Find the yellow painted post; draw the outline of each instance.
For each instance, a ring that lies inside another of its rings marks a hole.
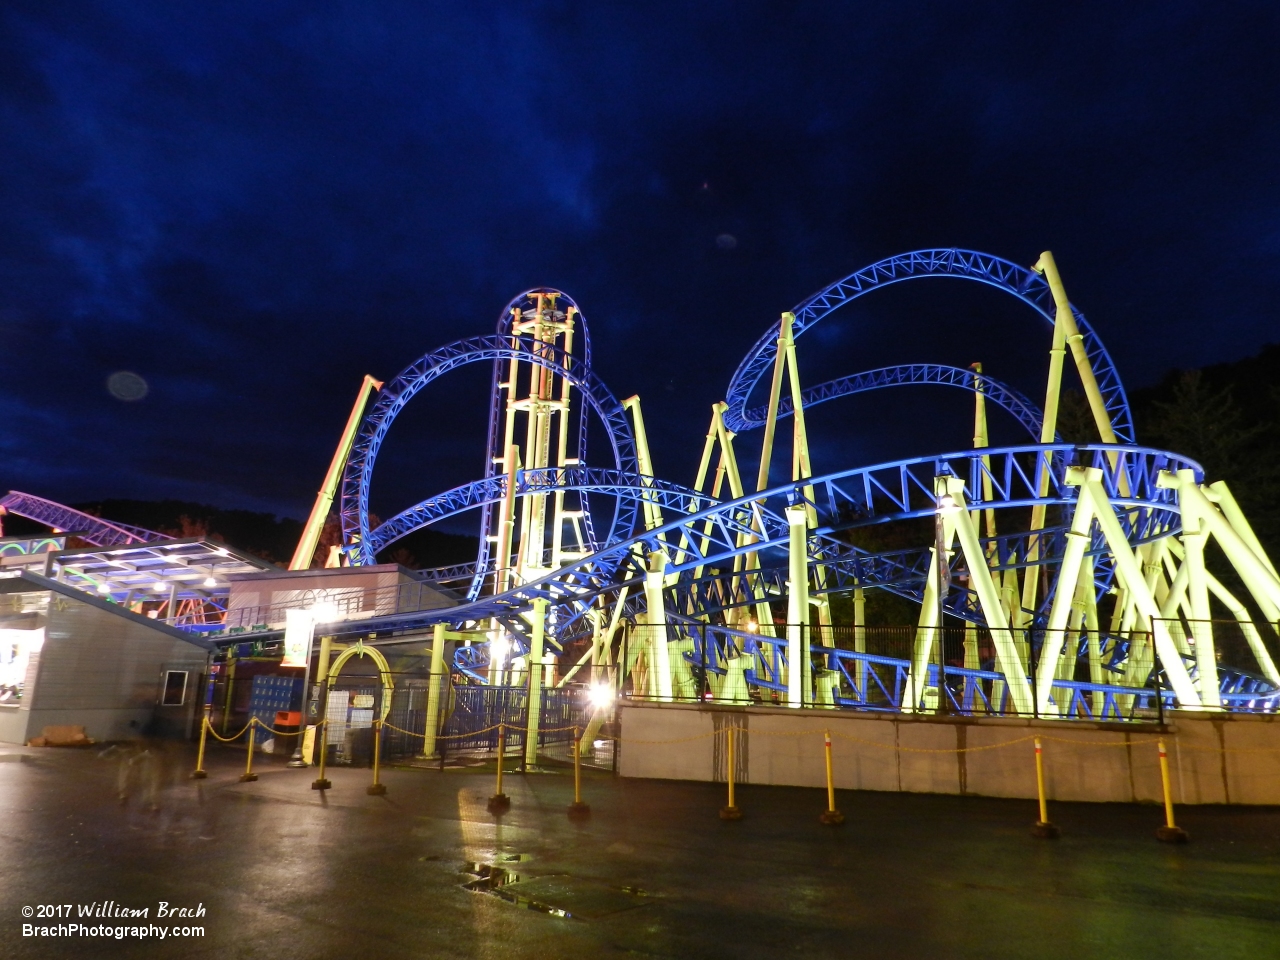
[[[236,661],[233,653],[234,646],[228,654],[227,677],[222,722],[222,736],[226,736],[232,700],[232,696],[235,674]]]
[[[318,771],[317,779],[312,784],[312,790],[326,790],[331,788],[332,784],[325,776],[325,771],[327,755],[327,729],[328,721],[326,717],[318,725],[320,729],[320,743]]]
[[[380,782],[380,748],[382,737],[383,721],[376,718],[373,722],[374,749],[373,764],[373,783],[365,789],[368,795],[379,796],[385,795],[387,791],[385,785]]]
[[[1190,838],[1186,831],[1175,824],[1166,748],[1162,737],[1158,742],[1159,760],[1166,820],[1166,824],[1158,828],[1156,832],[1157,838],[1163,842],[1172,843],[1187,843]]]
[[[497,813],[510,808],[510,798],[502,792],[503,766],[503,761],[505,753],[505,724],[501,722],[498,726],[499,733],[498,740],[497,760],[496,783],[495,794],[489,799],[488,806],[491,811]]]
[[[736,725],[732,723],[727,728],[727,768],[728,804],[720,810],[719,815],[722,820],[737,820],[742,818],[742,812],[735,804],[735,735]]]
[[[828,808],[820,817],[820,822],[827,825],[837,825],[844,822],[844,815],[836,809],[832,757],[832,747],[829,731],[824,731],[824,746],[827,789]]]
[[[579,728],[574,727],[574,800],[568,809],[569,815],[574,818],[590,814],[590,806],[582,802],[581,795],[581,769],[580,765],[581,753],[581,734]]]
[[[249,782],[258,780],[258,775],[252,772],[253,756],[255,747],[256,735],[257,718],[253,716],[250,720],[248,727],[248,741],[246,765],[245,773],[239,778],[239,782]]]
[[[191,775],[191,779],[207,779],[207,773],[203,768],[207,734],[209,728],[211,707],[206,705],[202,716],[200,737],[196,768]]]
[[[1060,835],[1060,829],[1048,820],[1043,768],[1042,747],[1040,737],[1034,738],[1037,788],[1039,804],[1039,818],[1032,830],[1032,836],[1043,839],[1057,839]]]

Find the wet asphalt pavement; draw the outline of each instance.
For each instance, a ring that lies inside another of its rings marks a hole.
[[[1065,835],[1055,842],[1031,838],[1034,802],[936,796],[840,792],[843,827],[821,826],[822,791],[744,786],[737,797],[745,819],[721,822],[722,786],[622,779],[589,771],[583,789],[593,815],[582,823],[566,817],[573,777],[564,773],[509,775],[503,785],[513,807],[498,820],[486,808],[493,770],[386,770],[387,796],[368,796],[369,770],[331,769],[333,789],[325,795],[308,789],[315,770],[289,770],[279,760],[260,764],[258,782],[239,784],[243,752],[213,751],[207,781],[186,780],[195,752],[170,744],[131,764],[129,752],[0,747],[0,918],[8,957],[431,958],[897,958],[1280,958],[1280,808],[1189,808],[1178,811],[1194,840],[1184,848],[1161,845],[1153,836],[1163,811],[1153,806],[1056,804],[1049,811]],[[150,908],[149,920],[73,920],[85,924],[201,924],[204,936],[159,940],[23,937],[21,925],[59,922],[21,917],[23,906],[102,903]],[[154,920],[159,901],[206,910],[195,920]]]

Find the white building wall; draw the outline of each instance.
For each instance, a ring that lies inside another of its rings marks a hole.
[[[738,730],[738,779],[742,783],[825,787],[823,731],[832,735],[833,781],[837,789],[940,793],[1035,799],[1034,736],[1042,739],[1047,793],[1050,800],[1109,802],[1159,802],[1163,798],[1156,741],[1163,736],[1168,750],[1172,793],[1175,804],[1280,804],[1280,716],[1170,712],[1163,734],[1151,726],[1028,719],[939,717],[762,707],[741,708],[623,701],[618,708],[622,731],[618,772],[629,777],[718,781],[725,779],[722,729],[731,722]]]
[[[40,654],[31,659],[21,708],[0,714],[0,741],[22,743],[39,734],[46,725],[82,725],[88,736],[100,741],[141,737],[152,719],[161,690],[164,669],[185,669],[191,673],[186,706],[193,710],[200,696],[197,682],[208,660],[204,649],[130,616],[52,592],[45,619],[45,642]]]

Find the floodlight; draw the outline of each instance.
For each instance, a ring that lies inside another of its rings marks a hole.
[[[331,622],[337,619],[338,615],[338,611],[336,606],[333,602],[325,600],[321,600],[312,604],[309,609],[313,617],[316,622],[325,623]]]
[[[591,704],[598,709],[602,709],[607,707],[613,703],[614,697],[612,688],[606,684],[595,684],[589,688],[588,694],[588,698]]]

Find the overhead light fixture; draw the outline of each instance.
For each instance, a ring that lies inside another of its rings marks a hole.
[[[166,589],[166,585],[162,582],[159,581],[153,584],[153,590],[157,592],[162,592]]]
[[[213,588],[218,585],[216,580],[213,576],[209,576],[203,581],[203,585],[207,588]]]
[[[108,584],[104,583],[100,583],[97,587],[97,591],[101,594],[107,594],[111,593],[111,588]]]

